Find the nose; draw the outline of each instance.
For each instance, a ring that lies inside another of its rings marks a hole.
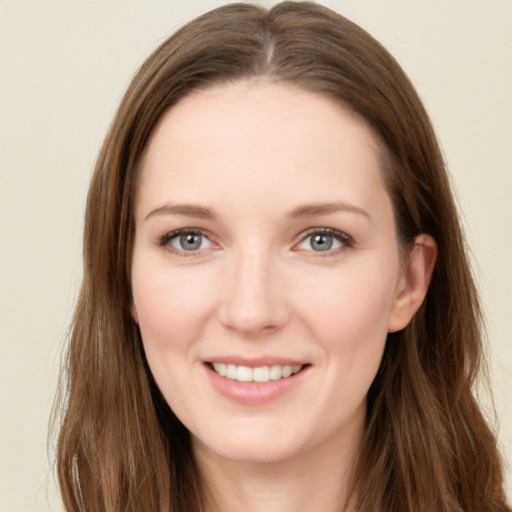
[[[248,250],[242,254],[234,255],[229,265],[229,270],[224,274],[227,278],[223,285],[221,293],[222,299],[219,309],[219,317],[222,324],[227,328],[249,337],[253,337],[279,329],[289,321],[289,307],[286,297],[286,293],[280,275],[278,266],[271,256],[264,251]]]

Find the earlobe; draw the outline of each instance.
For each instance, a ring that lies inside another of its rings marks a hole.
[[[425,234],[421,234],[416,238],[415,245],[409,256],[403,272],[394,302],[390,313],[388,325],[388,332],[396,332],[406,327],[420,307],[427,293],[430,283],[437,258],[438,249],[436,241],[429,235]]]
[[[133,298],[130,304],[130,312],[132,317],[134,321],[138,324],[138,316],[135,304],[133,300]]]

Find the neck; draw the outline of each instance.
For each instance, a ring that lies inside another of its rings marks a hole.
[[[269,512],[334,512],[350,512],[354,510],[349,494],[350,478],[359,447],[359,439],[352,438],[350,444],[344,439],[335,439],[300,455],[277,461],[252,463],[228,460],[217,456],[198,441],[194,440],[194,452],[205,483],[205,512]]]

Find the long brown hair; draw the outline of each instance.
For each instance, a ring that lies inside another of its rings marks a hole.
[[[353,482],[359,510],[386,512],[494,512],[506,510],[502,470],[494,433],[489,428],[472,393],[482,365],[481,311],[443,159],[428,116],[408,78],[387,51],[360,27],[326,8],[309,2],[284,2],[268,10],[248,4],[234,4],[211,11],[191,22],[162,44],[143,65],[126,92],[99,155],[88,196],[84,238],[84,274],[71,331],[63,382],[55,414],[63,416],[58,439],[58,476],[66,511],[187,512],[202,510],[202,482],[190,451],[189,433],[168,407],[154,382],[146,362],[138,329],[130,314],[130,273],[133,232],[133,205],[138,167],[151,133],[164,112],[192,90],[216,83],[258,77],[275,82],[291,83],[339,101],[367,121],[384,145],[383,165],[387,186],[394,205],[398,237],[403,248],[409,248],[418,234],[427,233],[438,242],[439,257],[425,302],[407,328],[389,335],[381,367],[369,393],[367,423]]]

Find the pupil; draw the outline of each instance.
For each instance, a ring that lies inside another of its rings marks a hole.
[[[185,234],[187,235],[182,235],[180,239],[181,245],[184,249],[189,250],[195,250],[199,248],[201,244],[201,239],[200,235],[192,234]]]
[[[329,250],[332,247],[333,241],[332,237],[329,235],[315,235],[313,238],[312,243],[312,247],[314,250],[323,251]]]

